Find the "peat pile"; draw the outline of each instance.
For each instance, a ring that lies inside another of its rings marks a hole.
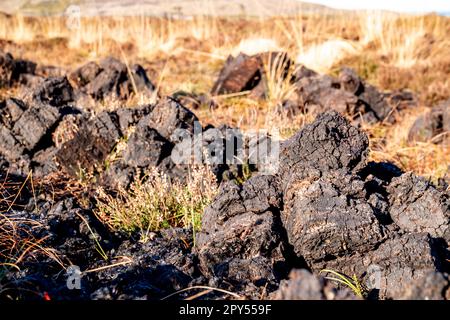
[[[409,141],[431,141],[438,144],[448,143],[450,135],[450,100],[446,100],[438,104],[418,117],[410,129],[408,137]]]
[[[274,77],[282,81],[288,81],[294,88],[292,96],[281,103],[280,110],[289,114],[304,113],[318,114],[330,110],[334,110],[353,118],[355,124],[363,121],[371,124],[379,122],[392,123],[398,120],[402,110],[418,107],[417,97],[409,91],[401,90],[390,92],[382,92],[359,77],[353,69],[344,66],[336,77],[318,73],[302,65],[297,65],[283,52],[267,52],[249,56],[242,53],[235,57],[229,56],[219,74],[211,91],[211,95],[223,95],[237,93],[246,93],[252,98],[264,98],[268,96],[269,90],[267,86],[268,77]],[[447,143],[450,130],[450,101],[443,101],[418,117],[409,131],[408,141],[431,141],[435,143]]]
[[[171,229],[154,236],[151,241],[144,244],[136,240],[126,239],[121,235],[112,233],[89,211],[81,208],[74,198],[69,197],[55,203],[40,194],[36,199],[32,199],[21,209],[12,210],[6,213],[7,219],[0,219],[2,238],[0,242],[0,251],[5,263],[14,262],[17,257],[13,256],[10,261],[5,253],[15,252],[11,247],[5,247],[10,243],[16,243],[31,251],[20,262],[20,270],[7,266],[2,266],[2,272],[0,276],[1,299],[23,299],[42,300],[47,297],[53,300],[82,299],[158,299],[186,286],[196,276],[193,258],[189,248],[192,236],[187,230]],[[76,285],[76,280],[70,282],[70,275],[81,277],[81,284],[79,288],[70,287],[69,283]]]
[[[228,127],[224,126],[216,128],[210,125],[202,126],[195,115],[175,98],[159,98],[157,103],[96,113],[88,110],[90,100],[101,101],[106,99],[127,100],[134,93],[155,95],[155,88],[142,66],[136,64],[131,67],[112,57],[85,64],[66,76],[45,78],[40,73],[43,69],[28,61],[14,60],[10,54],[5,54],[2,63],[2,82],[22,87],[22,99],[10,98],[0,102],[0,164],[12,173],[25,176],[32,170],[35,176],[40,177],[62,171],[76,178],[91,176],[108,187],[127,186],[130,182],[150,168],[157,167],[171,177],[182,180],[188,175],[192,162],[188,153],[193,151],[193,143],[201,154],[212,155],[216,159],[211,166],[219,181],[241,175],[242,166],[231,164],[226,158],[225,143],[234,138],[227,133]],[[38,79],[31,84],[19,79],[25,75]],[[173,161],[173,153],[178,154],[179,161]],[[50,71],[46,68],[48,74],[56,73]]]
[[[19,59],[15,59],[11,54],[0,51],[0,88],[9,87],[13,86],[19,83],[25,83],[24,78],[31,75],[32,76],[35,74],[37,65],[33,62],[27,60]]]
[[[47,78],[67,77],[74,89],[74,99],[80,104],[91,106],[96,102],[108,99],[122,101],[129,99],[132,95],[139,94],[149,97],[155,94],[155,87],[149,78],[144,68],[138,64],[134,64],[130,66],[113,57],[109,57],[102,59],[98,62],[91,61],[70,72],[58,67],[52,66],[40,65],[32,61],[21,59],[15,59],[11,54],[0,51],[0,88],[6,88],[17,87],[21,89],[20,94],[26,96],[30,90],[37,90]]]
[[[0,51],[0,88],[23,87],[33,87],[41,84],[46,78],[53,77],[63,77],[67,72],[61,68],[53,66],[41,65],[29,60],[14,58],[11,53]]]
[[[66,77],[46,78],[39,86],[29,91],[24,100],[12,98],[0,102],[0,153],[3,167],[7,167],[11,173],[26,176],[31,169],[37,178],[62,171],[74,177],[90,175],[97,176],[97,180],[110,187],[114,187],[120,184],[126,186],[135,178],[145,173],[149,168],[156,167],[170,176],[182,180],[188,175],[190,160],[188,155],[184,155],[180,161],[173,161],[172,151],[190,153],[192,149],[191,145],[181,144],[199,140],[199,148],[208,154],[220,151],[216,157],[225,157],[225,141],[232,138],[226,136],[226,128],[202,127],[197,117],[173,98],[160,99],[157,103],[133,108],[119,108],[114,111],[105,111],[95,114],[75,106],[77,90],[73,88]],[[222,159],[211,166],[219,181],[225,178],[230,178],[240,170],[236,165],[232,168]],[[194,139],[194,135],[202,135],[202,139]],[[123,149],[118,149],[119,144]]]
[[[7,99],[0,103],[0,153],[4,159],[8,161],[11,168],[12,172],[26,175],[31,169],[38,168],[45,173],[53,169],[53,165],[50,160],[55,151],[52,134],[57,128],[63,118],[71,114],[79,114],[81,111],[69,105],[73,98],[73,90],[66,78],[48,78],[35,91],[31,92],[27,98],[28,102],[13,98]]]
[[[255,98],[262,98],[266,97],[268,93],[267,80],[271,73],[277,74],[280,78],[285,79],[288,77],[289,69],[293,63],[285,52],[267,52],[251,56],[241,53],[236,57],[230,55],[227,59],[211,91],[211,95],[223,95],[241,92],[249,92],[250,97]]]
[[[351,125],[336,112],[329,112],[318,116],[315,122],[307,126],[282,145],[279,174],[272,176],[254,176],[241,186],[228,183],[223,185],[221,192],[204,214],[202,231],[198,236],[197,249],[202,271],[227,283],[242,283],[243,279],[255,285],[277,278],[283,271],[284,266],[305,268],[317,273],[324,269],[331,269],[351,276],[355,275],[364,282],[370,279],[372,269],[379,270],[379,281],[369,294],[382,298],[401,298],[409,292],[421,292],[420,284],[432,285],[428,277],[446,277],[438,272],[448,272],[448,254],[450,205],[449,194],[438,190],[427,181],[410,173],[404,173],[394,166],[386,163],[367,163],[368,141],[366,135]],[[441,287],[435,287],[434,296],[441,294],[448,285],[446,281]],[[295,286],[296,277],[284,286]]]
[[[367,163],[368,138],[335,111],[318,115],[315,122],[305,127],[282,145],[280,169],[276,175],[256,175],[241,185],[231,182],[223,183],[220,193],[204,213],[201,232],[194,237],[189,230],[171,229],[151,234],[147,242],[107,230],[90,210],[82,209],[73,198],[67,197],[54,203],[50,195],[40,194],[23,200],[23,206],[7,212],[8,218],[18,222],[15,230],[26,230],[37,239],[45,239],[39,248],[52,248],[45,250],[34,250],[22,260],[20,272],[12,268],[2,276],[3,296],[37,299],[49,296],[53,299],[160,299],[180,289],[198,285],[207,285],[229,290],[242,297],[284,299],[347,299],[355,297],[348,289],[337,289],[334,283],[316,275],[322,270],[329,269],[356,277],[370,289],[365,294],[371,298],[416,299],[448,297],[448,255],[450,203],[449,194],[438,190],[427,181],[410,173],[404,173],[389,163]],[[72,275],[69,266],[77,266],[81,273],[81,290],[69,290],[67,283]],[[202,297],[208,299],[222,299],[230,296],[214,292]],[[151,117],[152,111],[142,118]],[[186,292],[185,297],[194,293]]]
[[[267,52],[249,56],[241,53],[236,57],[230,56],[226,61],[212,89],[211,94],[216,95],[244,92],[248,92],[249,96],[255,98],[262,98],[267,97],[269,90],[266,83],[269,77],[288,82],[295,88],[293,96],[282,103],[283,110],[290,113],[305,112],[316,114],[330,110],[334,110],[353,117],[357,123],[362,120],[369,123],[383,122],[394,122],[399,113],[406,108],[416,107],[417,103],[415,96],[411,93],[406,91],[400,91],[384,93],[361,79],[354,70],[344,67],[337,77],[320,74],[302,65],[295,65],[285,52]]]
[[[169,97],[152,104],[95,113],[79,107],[80,96],[100,100],[110,97],[126,100],[136,88],[153,93],[154,87],[139,66],[129,68],[119,61],[109,58],[98,63],[88,63],[67,77],[46,77],[36,82],[22,99],[11,98],[0,102],[0,241],[1,263],[9,264],[18,242],[30,253],[21,258],[19,271],[13,267],[0,271],[0,298],[33,299],[160,299],[180,289],[201,285],[225,289],[245,298],[300,299],[354,299],[354,294],[319,275],[325,269],[356,277],[367,286],[366,297],[385,299],[437,299],[450,297],[449,287],[450,195],[414,173],[405,173],[390,163],[367,162],[369,142],[367,136],[336,111],[353,115],[356,123],[362,114],[364,121],[389,121],[395,110],[390,101],[406,105],[414,102],[414,98],[404,93],[386,95],[365,83],[350,70],[344,69],[338,79],[321,75],[305,68],[291,76],[297,88],[298,100],[288,105],[318,113],[317,119],[282,144],[278,173],[255,175],[243,183],[222,182],[220,193],[204,213],[201,232],[173,228],[149,234],[149,240],[113,232],[100,222],[91,208],[83,208],[75,198],[67,194],[56,199],[51,192],[39,191],[32,186],[23,189],[19,197],[14,196],[31,170],[36,178],[62,172],[73,178],[96,177],[92,181],[112,189],[120,185],[127,187],[134,179],[145,176],[146,170],[156,167],[173,179],[186,180],[191,168],[189,162],[176,160],[191,160],[193,147],[209,155],[221,161],[210,163],[218,181],[231,180],[240,174],[240,167],[227,163],[226,145],[236,137],[229,137],[226,125],[218,128],[200,125],[196,116],[176,99]],[[264,85],[267,72],[262,61],[267,58],[272,64],[291,65],[286,55],[243,56],[229,60],[213,90],[216,95],[250,90],[256,97],[263,97],[267,89]],[[2,76],[8,85],[14,85],[23,75],[36,76],[36,70],[28,63],[5,56],[2,61]],[[444,104],[416,123],[430,131],[427,137],[438,136],[446,130],[448,104]],[[74,274],[80,278],[80,289],[71,290],[68,282]],[[208,299],[230,298],[225,293],[212,292],[202,297]],[[14,189],[5,188],[4,179],[14,180]],[[281,74],[288,80],[290,70],[281,68]],[[191,291],[174,297],[189,297]]]
[[[358,122],[362,120],[367,123],[386,122],[391,123],[395,121],[399,113],[406,108],[416,107],[417,103],[416,99],[412,93],[406,91],[390,92],[385,93],[380,91],[375,87],[365,82],[358,76],[354,70],[345,67],[341,69],[338,77],[333,77],[326,75],[322,75],[308,69],[304,66],[299,66],[294,75],[297,98],[293,101],[300,107],[300,111],[318,113],[331,109],[351,116]],[[292,105],[291,101],[288,105]]]
[[[155,91],[155,87],[148,77],[142,65],[136,64],[129,66],[115,58],[109,57],[100,60],[99,63],[93,62],[89,62],[69,74],[69,78],[74,84],[80,95],[86,95],[96,100],[103,100],[107,98],[114,99],[125,100],[130,97],[132,93],[140,93],[150,95]]]

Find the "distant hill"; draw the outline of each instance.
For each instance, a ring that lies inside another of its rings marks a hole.
[[[107,15],[142,15],[159,16],[186,17],[194,15],[229,16],[237,16],[241,15],[250,16],[267,16],[294,15],[300,12],[331,12],[336,10],[324,6],[295,0],[136,0],[24,0],[20,1],[12,0],[4,0],[0,2],[0,10],[9,14],[18,13],[26,15],[58,15],[63,14],[70,5],[76,5],[80,7],[81,14],[86,16]]]

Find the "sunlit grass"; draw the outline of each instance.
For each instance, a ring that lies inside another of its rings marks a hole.
[[[136,180],[129,189],[119,188],[118,193],[110,194],[100,189],[97,198],[97,208],[95,212],[98,217],[112,229],[130,233],[138,232],[141,236],[141,241],[148,241],[149,233],[172,227],[182,227],[192,229],[195,237],[195,232],[201,228],[201,218],[204,210],[216,195],[218,190],[214,176],[208,167],[203,166],[192,171],[186,184],[170,180],[169,177],[155,169],[151,169],[143,179]]]

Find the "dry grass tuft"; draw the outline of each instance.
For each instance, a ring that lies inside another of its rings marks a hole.
[[[156,169],[150,170],[144,178],[136,180],[129,189],[119,188],[117,194],[111,195],[100,189],[97,199],[96,215],[112,229],[123,231],[128,233],[139,232],[141,236],[141,241],[148,241],[150,232],[170,227],[179,227],[192,228],[194,235],[201,225],[201,217],[206,206],[210,203],[217,193],[218,189],[215,177],[207,166],[201,166],[192,170],[189,180],[185,184],[175,181],[171,181],[167,176]]]
[[[40,223],[34,220],[21,217],[17,212],[11,209],[20,209],[21,206],[17,203],[25,189],[29,187],[34,190],[34,185],[31,174],[22,182],[10,182],[7,174],[0,183],[0,284],[7,272],[13,269],[19,270],[23,260],[31,256],[41,255],[45,255],[52,259],[64,268],[64,264],[58,256],[56,251],[45,246],[45,242],[46,238],[39,238],[35,235],[34,230],[42,227]],[[7,288],[7,287],[0,290],[0,296]]]
[[[414,142],[408,141],[408,135],[409,129],[419,114],[427,109],[420,108],[412,111],[405,111],[402,118],[399,122],[393,125],[385,124],[380,124],[364,127],[370,138],[371,160],[378,161],[388,161],[395,164],[405,171],[413,171],[415,174],[423,176],[436,183],[441,178],[449,177],[450,152],[448,144],[436,144],[432,141],[422,142]]]

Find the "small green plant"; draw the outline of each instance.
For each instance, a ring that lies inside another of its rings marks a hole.
[[[126,148],[128,140],[132,133],[133,132],[135,131],[135,127],[130,127],[132,128],[128,128],[128,130],[123,137],[119,138],[113,147],[111,151],[104,161],[103,166],[99,169],[103,171],[108,171],[113,163],[120,159],[123,153]]]
[[[354,275],[351,277],[345,275],[336,271],[328,269],[324,269],[319,272],[319,274],[324,273],[328,273],[334,275],[334,277],[328,276],[325,277],[325,279],[341,284],[350,288],[357,297],[364,298],[367,296],[367,292],[366,288],[362,285],[360,281],[357,277],[358,276]]]
[[[77,213],[78,217],[84,222],[90,233],[96,245],[96,250],[105,261],[108,261],[108,256],[102,247],[99,241],[97,236],[90,226],[88,222],[85,217],[84,217],[80,214]]]
[[[275,105],[291,97],[296,90],[296,85],[291,80],[295,71],[293,67],[291,67],[288,58],[283,54],[275,54],[274,57],[271,53],[268,57],[267,61],[263,61],[264,63],[265,78],[267,89],[267,100],[271,102],[271,105]]]
[[[244,184],[247,180],[251,178],[253,173],[255,170],[256,169],[252,168],[252,165],[247,162],[243,162],[241,165],[241,175],[235,178],[236,183],[240,185]]]
[[[202,166],[192,170],[189,178],[185,183],[173,181],[167,176],[156,169],[151,169],[142,179],[138,179],[127,189],[120,187],[115,195],[109,194],[101,189],[97,197],[97,208],[96,215],[112,229],[122,231],[130,234],[136,232],[141,233],[141,241],[147,241],[151,232],[171,227],[177,227],[192,228],[195,242],[195,233],[201,228],[201,217],[205,208],[214,198],[218,191],[215,177],[208,167]]]

